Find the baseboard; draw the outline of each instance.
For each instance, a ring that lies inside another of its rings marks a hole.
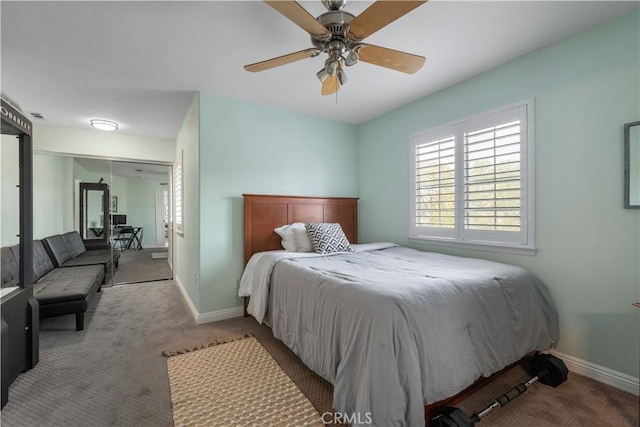
[[[199,314],[197,320],[197,324],[209,323],[222,320],[238,317],[242,317],[244,313],[243,307],[242,306],[238,307],[234,307],[226,309],[219,310],[211,312]]]
[[[237,317],[241,317],[245,314],[242,306],[225,309],[200,314],[192,301],[179,277],[175,274],[175,280],[182,295],[188,306],[196,324],[203,324]]]
[[[639,379],[631,376],[569,355],[555,351],[551,351],[551,353],[560,358],[564,361],[570,371],[622,390],[631,393],[635,395],[639,395],[640,384]]]
[[[198,311],[190,297],[187,292],[183,284],[178,276],[174,274],[175,281],[184,299],[188,306],[193,317],[195,322],[198,324],[198,319],[199,315]]]

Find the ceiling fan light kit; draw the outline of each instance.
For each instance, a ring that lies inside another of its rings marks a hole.
[[[351,67],[361,61],[410,74],[414,73],[421,69],[425,61],[424,57],[378,46],[362,43],[363,39],[408,13],[427,1],[396,1],[378,0],[357,17],[343,10],[347,0],[321,0],[328,11],[315,18],[294,0],[263,0],[268,4],[310,34],[313,48],[244,66],[247,71],[258,72],[326,53],[328,57],[323,68],[315,74],[322,83],[322,95],[328,95],[337,92],[348,80],[343,66]]]

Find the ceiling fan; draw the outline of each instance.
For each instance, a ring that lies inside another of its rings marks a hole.
[[[421,69],[425,61],[425,57],[361,42],[362,40],[426,2],[427,1],[416,1],[378,0],[358,16],[342,10],[347,0],[321,0],[328,11],[315,18],[294,0],[263,0],[269,5],[310,34],[313,47],[300,51],[244,66],[246,71],[259,72],[308,58],[317,56],[324,52],[329,54],[324,67],[316,75],[322,83],[322,96],[336,93],[347,80],[344,66],[351,66],[361,61],[410,74],[414,73]]]

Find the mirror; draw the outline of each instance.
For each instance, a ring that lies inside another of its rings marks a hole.
[[[624,124],[624,155],[625,159],[624,174],[624,200],[625,208],[640,208],[640,121],[635,122]]]
[[[109,246],[109,225],[108,220],[109,216],[108,211],[110,202],[109,189],[108,184],[80,182],[80,224],[81,236],[87,249],[107,249]]]
[[[103,190],[84,189],[84,196],[86,203],[85,210],[86,208],[86,222],[83,228],[84,239],[100,239],[104,231],[103,216],[104,207],[103,204]]]

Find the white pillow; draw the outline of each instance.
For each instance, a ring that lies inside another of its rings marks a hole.
[[[296,246],[298,252],[313,252],[313,246],[311,241],[308,235],[304,223],[301,227],[297,227],[293,228],[294,239]]]
[[[297,228],[300,228],[306,232],[305,225],[302,223],[296,223],[292,224],[287,224],[274,229],[274,230],[281,238],[281,244],[283,248],[287,251],[296,252],[298,251],[297,246],[294,235],[293,230]]]

